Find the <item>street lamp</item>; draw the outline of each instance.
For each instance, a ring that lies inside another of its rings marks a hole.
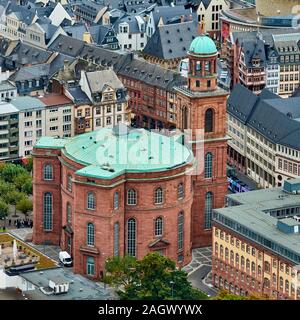
[[[174,297],[174,286],[175,282],[174,281],[170,281],[170,283],[172,287],[172,300]]]

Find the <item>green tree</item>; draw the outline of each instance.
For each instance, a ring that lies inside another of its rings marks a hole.
[[[9,208],[7,203],[2,199],[0,199],[0,219],[4,219],[4,229],[6,225],[6,219],[9,213]]]
[[[106,269],[106,275],[104,281],[111,284],[118,286],[122,286],[126,289],[129,285],[133,279],[135,268],[136,270],[137,261],[134,257],[127,255],[123,257],[115,257],[107,259],[105,267]]]
[[[7,182],[13,182],[14,178],[19,175],[23,173],[28,174],[25,168],[19,165],[17,165],[9,163],[5,163],[0,166],[0,175],[3,180]]]
[[[13,184],[6,182],[2,180],[0,180],[0,194],[3,199],[6,199],[7,195],[15,190],[14,186],[13,185]]]
[[[130,272],[130,280],[124,287],[124,291],[119,291],[120,299],[135,299],[158,300],[177,299],[175,300],[207,299],[207,296],[198,290],[193,288],[192,287],[187,278],[187,273],[181,270],[177,270],[175,262],[170,259],[156,253],[149,253],[141,260],[137,260]],[[112,276],[118,278],[118,273]],[[118,259],[122,261],[122,257]],[[118,281],[115,278],[114,281]]]
[[[26,195],[25,194],[20,192],[16,190],[13,190],[7,194],[6,199],[7,203],[14,206],[15,210],[14,216],[15,215],[16,217],[17,204],[20,200],[26,197]]]
[[[28,198],[25,197],[25,198],[20,199],[16,206],[17,210],[21,211],[26,217],[31,210],[32,212],[33,206],[32,201]]]
[[[24,186],[25,185],[29,183],[31,184],[32,182],[31,176],[26,172],[19,174],[13,178],[13,183],[16,188],[21,192]]]
[[[32,181],[33,180],[29,179],[23,184],[22,188],[21,192],[22,190],[22,192],[27,194],[28,195],[32,195],[33,192],[33,188]]]

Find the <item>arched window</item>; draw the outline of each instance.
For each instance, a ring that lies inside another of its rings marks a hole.
[[[116,192],[114,194],[114,203],[113,201],[114,205],[114,210],[120,209],[119,208],[119,194],[120,193]]]
[[[93,192],[88,192],[87,197],[87,209],[92,210],[96,209],[95,208],[95,196]]]
[[[236,264],[239,264],[239,255],[240,254],[236,253],[236,258],[235,256],[236,262],[235,260]]]
[[[155,204],[162,204],[163,202],[163,191],[161,187],[160,187],[156,189],[155,192]]]
[[[114,256],[119,256],[119,222],[116,222],[114,225],[114,245],[113,243]]]
[[[129,189],[127,192],[127,204],[130,205],[136,205],[137,201],[136,196],[136,191],[133,189]]]
[[[163,232],[163,218],[161,217],[159,217],[155,219],[155,236],[162,236]]]
[[[44,215],[43,219],[44,225],[44,230],[50,231],[51,229],[52,231],[53,223],[53,200],[52,193],[48,192],[47,191],[44,195]]]
[[[206,133],[213,132],[214,120],[213,122],[214,118],[214,113],[213,109],[209,108],[211,109],[207,109],[205,113],[205,131]]]
[[[183,131],[184,129],[188,129],[188,109],[185,105],[182,110],[182,127]]]
[[[205,210],[204,227],[206,229],[211,229],[212,214],[213,204],[213,193],[211,192],[207,192],[205,196]]]
[[[136,222],[134,218],[130,218],[127,222],[127,251],[128,255],[135,257],[136,255]]]
[[[217,255],[218,251],[218,244],[219,243],[215,242],[215,252]]]
[[[183,199],[184,197],[184,190],[183,183],[179,183],[177,189],[177,196],[179,200]]]
[[[70,224],[71,224],[72,216],[72,211],[70,203],[68,201],[67,206],[67,223]]]
[[[46,164],[45,166],[44,164],[43,172],[44,180],[53,180],[53,166],[50,164]]]
[[[67,177],[67,187],[68,191],[70,191],[71,193],[72,189],[72,176],[69,174]]]
[[[184,240],[184,213],[182,212],[181,211],[178,215],[178,250],[183,250]]]
[[[87,260],[87,267],[86,265],[87,271],[87,275],[93,276],[95,273],[95,264],[94,257],[88,256],[86,262]]]
[[[94,246],[94,224],[92,223],[88,223],[87,226],[87,245],[90,246]]]
[[[212,153],[208,152],[205,156],[204,171],[204,176],[206,179],[211,178],[212,178],[213,170],[213,157]]]

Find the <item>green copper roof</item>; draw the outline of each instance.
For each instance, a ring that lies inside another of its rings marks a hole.
[[[36,147],[45,148],[56,148],[61,147],[65,156],[85,166],[75,173],[85,176],[106,179],[110,179],[126,172],[149,172],[162,171],[187,164],[193,161],[193,156],[192,151],[178,142],[178,136],[168,137],[158,133],[154,133],[143,129],[130,129],[127,132],[127,127],[122,127],[122,131],[115,130],[118,126],[113,129],[105,128],[66,139],[41,138],[36,145]]]
[[[209,37],[205,35],[201,35],[197,37],[192,41],[192,42],[189,49],[189,53],[193,54],[197,54],[201,55],[202,54],[206,55],[215,54],[217,53],[217,49],[215,44],[213,40]]]
[[[45,137],[41,137],[37,142],[35,145],[36,148],[43,148],[56,149],[60,149],[64,147],[65,145],[69,140],[69,138],[63,138]]]

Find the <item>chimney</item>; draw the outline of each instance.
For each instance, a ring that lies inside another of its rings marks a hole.
[[[91,34],[88,32],[84,32],[83,35],[83,41],[84,41],[89,44],[92,43],[91,38]]]
[[[66,59],[64,61],[64,67],[63,68],[65,72],[68,68],[69,61]]]

